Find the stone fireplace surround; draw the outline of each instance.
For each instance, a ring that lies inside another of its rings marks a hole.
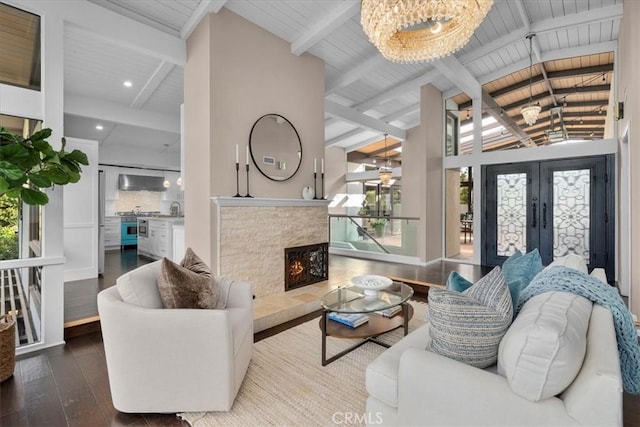
[[[216,239],[213,250],[213,270],[218,274],[238,280],[244,280],[253,284],[253,289],[256,299],[263,297],[284,293],[284,248],[295,247],[328,242],[328,209],[329,201],[323,200],[213,197],[214,208],[213,213]]]

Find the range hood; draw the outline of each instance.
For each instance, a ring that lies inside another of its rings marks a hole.
[[[154,191],[158,192],[167,190],[163,185],[164,177],[135,175],[119,174],[118,186],[119,190],[126,191]]]

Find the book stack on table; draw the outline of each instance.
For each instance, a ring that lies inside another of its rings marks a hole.
[[[369,318],[367,315],[360,313],[343,313],[331,312],[328,314],[328,318],[333,321],[343,324],[351,328],[355,328],[363,324],[368,322]]]
[[[400,305],[398,305],[384,310],[374,312],[377,314],[381,315],[385,317],[392,317],[403,309]]]

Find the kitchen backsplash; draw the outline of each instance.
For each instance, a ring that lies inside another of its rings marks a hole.
[[[132,211],[138,207],[139,207],[140,211],[147,212],[155,211],[157,212],[161,211],[163,192],[141,191],[119,191],[119,199],[115,200],[115,212],[123,212]]]

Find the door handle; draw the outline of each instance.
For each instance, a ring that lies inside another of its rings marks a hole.
[[[546,203],[543,203],[543,213],[542,211],[543,219],[543,229],[546,229],[547,223],[546,215],[547,211],[547,207]]]
[[[532,225],[531,223],[532,228],[536,228],[537,224],[537,207],[535,202],[533,202],[532,205]]]

